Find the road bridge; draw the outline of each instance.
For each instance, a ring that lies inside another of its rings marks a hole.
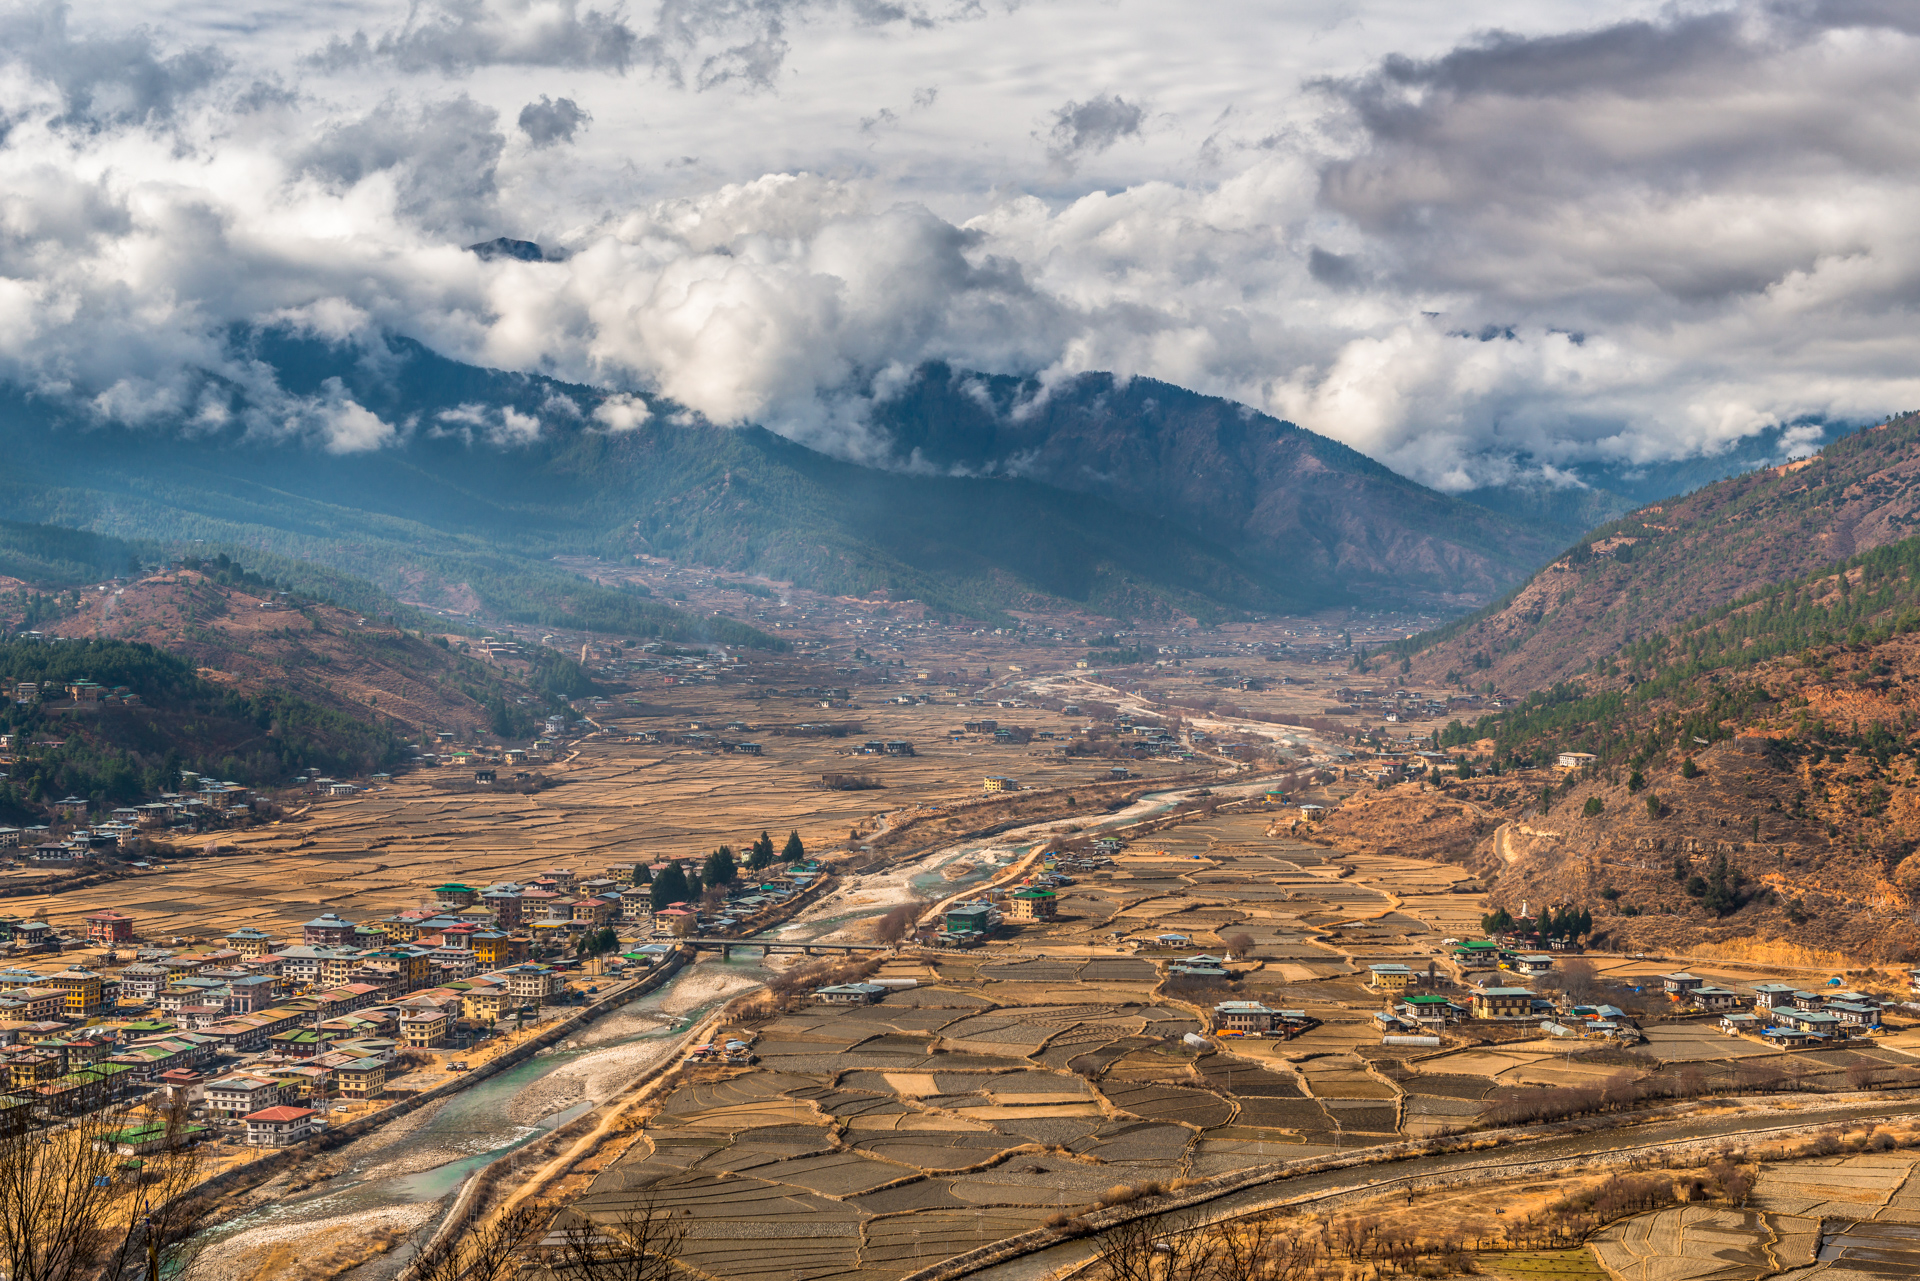
[[[736,949],[757,949],[763,956],[776,952],[799,952],[808,956],[837,954],[844,955],[893,951],[891,944],[849,944],[802,942],[777,942],[748,939],[733,940],[711,939],[690,939],[681,941],[680,945],[696,951],[718,951],[724,959],[729,959]]]

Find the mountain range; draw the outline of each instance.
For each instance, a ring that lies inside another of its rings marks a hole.
[[[400,336],[345,347],[276,330],[235,336],[295,396],[346,395],[390,424],[412,424],[392,445],[350,454],[228,430],[132,429],[86,423],[22,393],[0,393],[0,443],[11,462],[0,493],[14,517],[131,538],[205,545],[332,566],[412,601],[537,622],[647,632],[727,631],[727,620],[690,620],[633,592],[597,587],[552,566],[554,555],[655,553],[838,593],[887,592],[978,617],[1030,604],[1073,603],[1113,617],[1228,614],[1366,603],[1479,603],[1517,579],[1562,544],[1553,530],[1427,490],[1335,442],[1229,402],[1147,380],[1088,375],[1051,386],[929,367],[872,415],[891,456],[875,467],[817,452],[760,427],[718,427],[662,399],[634,429],[609,431],[594,420],[608,394],[586,386],[462,365]],[[745,644],[770,640],[741,628],[727,633]]]
[[[1475,606],[1498,596],[1567,544],[1570,502],[1612,514],[1620,494],[1591,486],[1580,499],[1529,497],[1524,487],[1452,497],[1414,483],[1339,443],[1235,403],[1148,379],[1089,374],[1048,383],[929,365],[865,410],[871,445],[858,462],[816,451],[759,426],[720,427],[664,399],[651,399],[639,425],[613,431],[595,418],[614,400],[602,389],[458,363],[400,335],[338,344],[280,329],[234,331],[232,343],[295,397],[349,399],[400,430],[382,447],[331,453],[308,440],[203,426],[105,427],[16,389],[0,389],[0,445],[10,462],[0,495],[15,518],[159,543],[194,541],[260,560],[328,566],[421,605],[541,624],[767,645],[773,639],[724,618],[693,619],[635,589],[600,587],[554,566],[553,556],[653,553],[836,593],[914,597],[951,612],[991,618],[1018,607],[1069,604],[1112,617],[1227,616],[1359,605]],[[1738,466],[1733,455],[1688,466]]]

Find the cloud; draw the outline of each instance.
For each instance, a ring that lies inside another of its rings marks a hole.
[[[379,109],[327,128],[300,156],[303,171],[343,187],[353,187],[378,174],[392,184],[395,212],[425,229],[450,234],[479,233],[495,221],[496,170],[504,144],[493,110],[463,96],[448,100],[411,104],[391,99]]]
[[[571,99],[563,97],[554,102],[543,93],[538,101],[528,103],[519,113],[517,125],[536,148],[573,141],[576,134],[590,123],[592,116]]]
[[[869,35],[875,49],[968,15],[962,7],[674,0],[640,18],[581,5],[432,0],[404,27],[363,38],[378,97],[326,96],[352,76],[277,84],[148,34],[74,34],[58,6],[0,7],[0,329],[0,378],[93,419],[187,432],[298,436],[329,448],[372,448],[430,430],[509,444],[566,421],[618,432],[686,410],[720,423],[753,422],[855,458],[885,452],[864,428],[862,407],[928,359],[991,372],[1144,374],[1234,398],[1336,437],[1419,479],[1455,489],[1595,460],[1627,464],[1711,451],[1764,428],[1920,405],[1920,127],[1914,101],[1920,42],[1906,6],[1742,4],[1557,33],[1489,33],[1317,81],[1285,121],[1240,108],[1148,128],[1146,103],[1176,102],[1157,82],[1119,96],[1049,83],[1043,174],[1026,105],[1010,115],[1007,168],[948,166],[983,179],[936,188],[920,160],[904,179],[864,160],[965,118],[979,99],[957,79],[932,115],[928,68],[907,67],[888,90],[897,129],[870,152],[845,98],[728,103],[723,113],[839,130],[817,172],[740,161],[704,135],[671,144],[702,155],[699,166],[610,165],[625,98],[609,95],[590,134],[565,134],[548,67],[654,70],[660,83],[770,85],[808,22]],[[385,422],[341,393],[289,389],[238,333],[268,324],[342,344],[397,331],[458,359],[594,384],[616,397],[449,422]],[[1089,188],[1062,174],[1104,155],[1103,168],[1179,145],[1185,168]],[[487,260],[459,248],[506,233],[540,239],[552,261]],[[575,52],[594,21],[633,31],[628,61]],[[533,146],[506,147],[500,105],[518,121]],[[439,76],[502,67],[449,91]],[[435,32],[470,52],[428,56]]]
[[[1145,118],[1144,108],[1114,95],[1102,94],[1084,102],[1070,101],[1052,113],[1053,124],[1047,136],[1052,140],[1047,153],[1057,162],[1070,165],[1086,157],[1104,152],[1123,139],[1140,136]]]
[[[405,71],[463,75],[496,66],[565,68],[620,74],[642,65],[674,85],[710,89],[728,85],[757,90],[776,85],[790,51],[789,34],[792,24],[837,13],[861,27],[926,29],[980,15],[978,0],[933,0],[927,3],[895,3],[888,0],[661,0],[651,29],[636,29],[620,7],[590,8],[575,0],[415,0],[404,23],[373,34],[363,30],[333,38],[308,60],[315,68],[336,72],[383,63]]]
[[[143,29],[108,37],[80,37],[69,31],[70,6],[61,0],[0,5],[0,52],[57,91],[62,109],[61,121],[96,127],[164,120],[226,72],[229,60],[212,48],[198,47],[163,56],[150,33]]]
[[[376,62],[389,63],[405,71],[435,70],[444,74],[462,74],[488,66],[523,66],[624,72],[632,65],[640,37],[617,11],[584,7],[576,0],[422,0],[409,6],[406,23],[370,37],[363,29],[348,37],[336,37],[311,60],[319,67],[335,71]]]
[[[645,401],[636,395],[617,393],[608,397],[594,409],[593,419],[610,432],[619,433],[632,430],[644,424],[651,416],[651,411]]]
[[[314,403],[314,414],[319,424],[324,447],[329,453],[342,454],[373,451],[392,443],[396,435],[395,428],[347,396],[338,378],[326,380],[324,397]]]

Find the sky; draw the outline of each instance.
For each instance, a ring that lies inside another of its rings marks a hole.
[[[595,429],[634,430],[661,396],[722,423],[754,422],[848,457],[874,456],[862,409],[928,361],[1054,380],[1090,369],[1157,378],[1237,400],[1340,440],[1421,481],[1452,491],[1540,476],[1563,484],[1580,462],[1632,463],[1708,454],[1769,427],[1871,419],[1920,405],[1920,7],[1891,0],[1786,0],[1757,4],[1362,0],[1192,5],[1142,0],[405,0],[0,2],[0,378],[98,419],[166,430],[300,436],[335,452],[386,448],[421,424],[383,421],[337,387],[292,395],[232,340],[237,326],[281,325],[346,343],[402,332],[456,358],[615,389]],[[500,236],[538,241],[548,261],[484,260],[464,247]],[[544,429],[538,419],[472,413],[503,444]]]

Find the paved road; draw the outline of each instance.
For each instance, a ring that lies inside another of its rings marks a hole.
[[[1535,1140],[1489,1151],[1451,1153],[1362,1168],[1296,1176],[1246,1188],[1189,1209],[1185,1215],[1209,1220],[1234,1217],[1302,1198],[1442,1174],[1491,1162],[1504,1166],[1548,1160],[1569,1161],[1593,1155],[1680,1141],[1753,1136],[1765,1130],[1920,1113],[1920,1096],[1830,1109],[1804,1106],[1770,1108],[1766,1113],[1716,1118],[1694,1118]],[[966,1274],[974,1281],[1037,1281],[1067,1273],[1093,1257],[1093,1242],[1083,1237]]]

